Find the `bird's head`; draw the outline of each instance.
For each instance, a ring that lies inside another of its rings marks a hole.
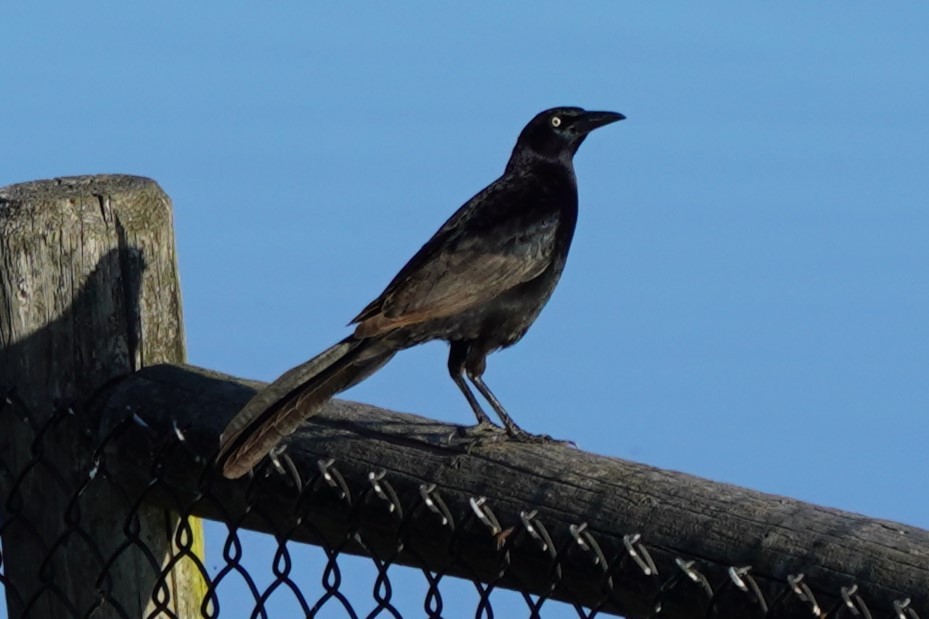
[[[583,141],[590,132],[599,127],[624,119],[624,115],[615,112],[601,111],[589,111],[576,107],[557,107],[539,113],[521,131],[510,162],[538,157],[550,160],[562,160],[569,163]]]

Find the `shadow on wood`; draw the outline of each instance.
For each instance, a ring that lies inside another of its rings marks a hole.
[[[11,617],[55,618],[84,615],[94,609],[94,617],[138,615],[151,605],[152,586],[160,572],[160,562],[171,557],[171,527],[178,519],[153,505],[131,514],[119,495],[103,484],[86,485],[93,467],[94,435],[99,423],[92,408],[80,405],[106,384],[150,363],[184,360],[184,346],[170,201],[153,180],[124,176],[86,176],[39,181],[0,188],[0,396],[11,394],[0,406],[0,526],[8,610]],[[200,593],[195,585],[180,595],[181,588],[171,590],[168,606],[178,612],[199,607]],[[118,534],[132,522],[150,537],[150,555],[126,543]],[[176,583],[184,582],[184,567],[177,571]]]

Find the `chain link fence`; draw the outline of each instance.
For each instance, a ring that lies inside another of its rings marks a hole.
[[[904,596],[891,608],[874,609],[853,584],[824,596],[804,573],[788,574],[779,589],[760,586],[749,565],[732,565],[721,578],[711,578],[698,560],[679,556],[659,562],[645,532],[627,532],[618,551],[607,551],[583,522],[563,530],[550,529],[529,504],[514,521],[501,521],[490,502],[475,495],[463,510],[447,505],[440,484],[399,480],[376,468],[360,474],[337,459],[320,459],[313,471],[298,471],[285,452],[266,462],[249,480],[236,485],[238,495],[230,500],[229,483],[218,478],[182,423],[159,429],[129,410],[121,421],[103,432],[74,421],[83,416],[66,404],[40,424],[12,390],[0,395],[0,414],[29,427],[32,438],[29,460],[14,469],[6,458],[9,439],[0,438],[0,534],[5,541],[19,535],[35,539],[38,554],[27,567],[40,584],[38,590],[24,591],[11,577],[11,565],[0,546],[0,597],[27,616],[35,604],[53,599],[64,617],[86,617],[100,611],[129,619],[140,616],[111,593],[125,554],[140,553],[152,580],[151,599],[145,617],[178,617],[171,603],[172,581],[182,566],[202,583],[202,599],[195,617],[231,617],[594,617],[602,614],[641,617],[843,617],[916,619],[920,616]],[[57,583],[57,554],[76,547],[93,558],[96,586],[91,607],[79,607]],[[94,489],[103,486],[120,496],[127,515],[105,550],[86,534],[84,525],[94,512]],[[45,540],[33,525],[34,506],[45,498],[21,493],[29,476],[44,476],[46,493],[68,493],[68,509],[57,515],[61,535]],[[152,502],[178,513],[167,560],[149,551],[151,541],[140,525],[138,511]],[[87,471],[65,471],[48,448],[50,438],[78,427],[93,451]],[[180,491],[172,481],[174,467],[181,461],[199,465],[197,491]],[[196,516],[208,514],[205,554],[198,540]],[[139,466],[141,450],[148,470],[125,471]],[[278,499],[269,501],[269,487]]]

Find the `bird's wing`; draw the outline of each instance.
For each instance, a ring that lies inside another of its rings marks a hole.
[[[399,327],[452,315],[492,299],[515,286],[539,276],[551,263],[560,219],[558,209],[532,208],[508,209],[498,202],[502,199],[523,200],[536,197],[509,186],[502,192],[495,192],[491,186],[468,203],[453,216],[403,269],[385,291],[353,321],[358,323],[356,335],[366,337],[381,334]],[[479,210],[472,207],[475,203],[483,206]],[[496,203],[498,208],[482,208]]]

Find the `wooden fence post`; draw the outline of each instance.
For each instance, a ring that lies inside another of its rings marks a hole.
[[[94,475],[92,436],[96,421],[82,404],[108,382],[154,363],[185,361],[185,346],[170,200],[154,181],[141,177],[106,175],[63,178],[13,185],[0,189],[0,399],[8,395],[7,407],[29,414],[32,423],[24,425],[16,414],[0,414],[0,450],[10,467],[0,471],[0,527],[9,616],[48,619],[67,617],[148,617],[155,606],[151,594],[161,566],[172,558],[179,517],[163,508],[146,506],[134,517],[124,496],[103,480],[95,480],[78,496],[76,491]],[[205,585],[192,561],[184,560],[165,578],[160,607],[179,617],[197,616]],[[139,544],[125,534],[129,522],[160,565],[156,569]],[[202,557],[202,526],[196,520],[191,528]],[[74,415],[59,414],[71,402]]]

